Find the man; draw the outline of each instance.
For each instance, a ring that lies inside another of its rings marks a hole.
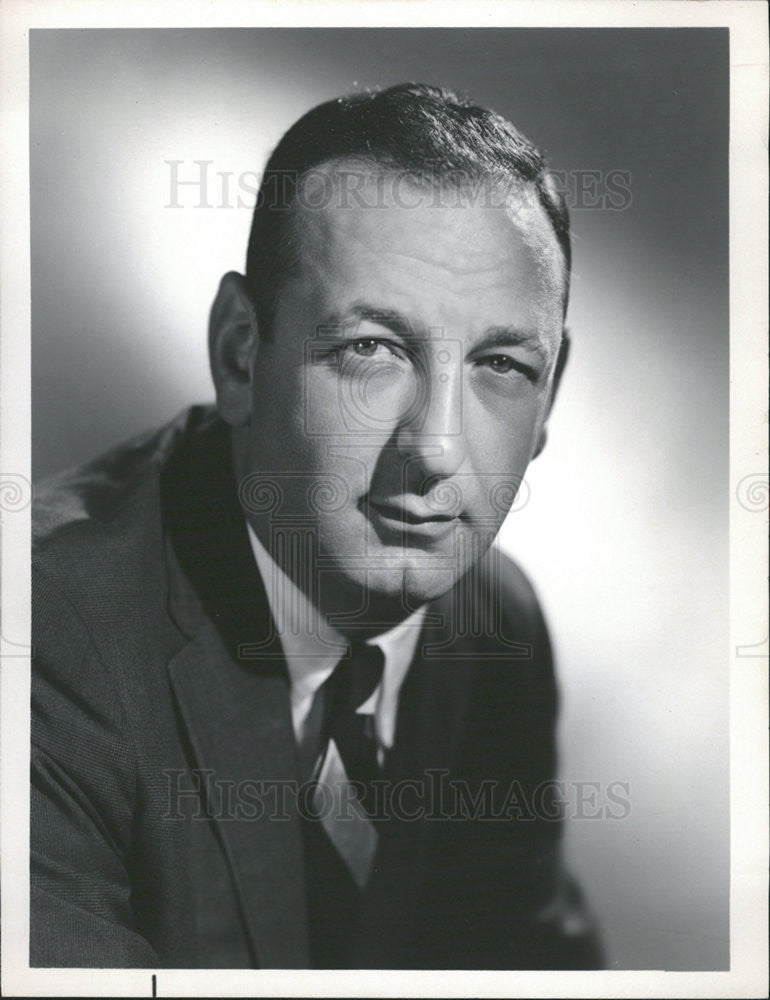
[[[405,85],[322,104],[286,133],[267,165],[253,221],[245,276],[225,274],[211,312],[210,355],[218,407],[193,409],[172,424],[42,488],[35,537],[31,957],[32,965],[303,968],[587,968],[599,964],[595,935],[577,889],[562,869],[558,803],[553,800],[555,692],[548,638],[536,600],[522,573],[491,546],[530,461],[539,451],[568,347],[563,326],[570,266],[568,218],[537,151],[504,119],[433,87]]]

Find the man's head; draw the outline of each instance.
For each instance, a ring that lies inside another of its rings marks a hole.
[[[569,282],[570,252],[568,215],[537,150],[504,119],[435,88],[404,84],[379,93],[342,98],[314,108],[287,132],[268,162],[254,215],[245,276],[225,275],[211,314],[211,360],[220,412],[231,425],[242,501],[255,530],[280,564],[323,607],[369,605],[370,613],[398,615],[445,591],[486,551],[510,507],[529,461],[542,448],[548,414],[566,353],[563,320]],[[304,554],[292,553],[288,539],[304,539]],[[296,579],[303,569],[312,579]]]

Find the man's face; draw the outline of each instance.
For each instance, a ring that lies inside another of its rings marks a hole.
[[[331,172],[334,197],[314,197],[310,186],[304,203],[322,203],[321,209],[297,208],[300,268],[282,289],[269,339],[260,339],[252,370],[253,392],[245,469],[252,482],[241,494],[258,498],[248,512],[264,543],[276,554],[276,532],[309,530],[318,559],[305,552],[321,593],[325,582],[363,586],[372,599],[399,600],[406,612],[448,590],[462,573],[485,553],[506,515],[529,462],[538,448],[551,397],[562,332],[564,276],[558,244],[543,210],[525,191],[506,207],[489,199],[436,198],[431,192],[382,176],[369,176],[356,199],[344,194],[339,176]],[[260,487],[270,482],[280,498],[265,514]]]

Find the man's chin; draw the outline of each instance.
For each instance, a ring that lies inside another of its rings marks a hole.
[[[463,573],[483,555],[493,537],[457,533],[448,544],[433,546],[433,550],[411,545],[373,543],[370,536],[363,534],[367,544],[365,555],[351,550],[349,536],[343,553],[337,545],[334,559],[326,558],[331,571],[327,576],[323,587],[325,608],[336,610],[344,608],[353,613],[376,620],[399,620],[450,591]]]
[[[402,616],[407,616],[429,601],[437,599],[453,587],[457,578],[457,568],[453,565],[443,565],[438,561],[433,565],[425,565],[424,554],[422,563],[406,559],[396,560],[375,566],[351,566],[342,569],[342,573],[350,584],[366,593],[368,605],[386,604],[399,610]]]

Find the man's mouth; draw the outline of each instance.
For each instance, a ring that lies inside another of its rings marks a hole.
[[[409,533],[424,534],[434,536],[447,533],[458,520],[458,514],[450,512],[440,512],[415,496],[400,500],[374,500],[370,498],[366,502],[366,509],[380,525],[389,529]]]

